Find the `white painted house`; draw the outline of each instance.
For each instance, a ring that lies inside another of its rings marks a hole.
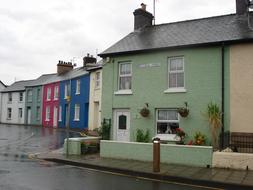
[[[26,81],[19,81],[15,82],[11,85],[4,89],[1,94],[2,94],[1,101],[2,99],[1,111],[2,109],[1,119],[1,123],[16,124],[24,124],[24,119],[25,99],[25,86],[29,85],[30,84],[32,80],[28,80]]]
[[[2,106],[2,95],[1,91],[2,91],[7,87],[1,80],[0,82],[0,123],[1,121],[1,117],[2,111],[1,106],[2,108],[1,104]]]
[[[98,66],[93,68],[87,69],[90,73],[90,86],[89,105],[89,124],[88,128],[91,130],[101,127],[101,101],[102,83],[102,66]]]

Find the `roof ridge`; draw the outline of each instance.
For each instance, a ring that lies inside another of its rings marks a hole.
[[[232,16],[236,16],[235,12],[234,14],[233,12],[232,14],[220,15],[213,16],[200,18],[185,20],[172,22],[168,23],[164,23],[155,25],[147,26],[146,28],[154,27],[159,26],[174,24],[176,24],[195,21],[205,20],[217,18],[222,17]]]

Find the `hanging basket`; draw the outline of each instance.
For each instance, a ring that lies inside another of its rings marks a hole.
[[[142,117],[148,117],[150,113],[149,109],[145,107],[141,109],[139,113],[140,113]]]
[[[181,117],[187,117],[189,113],[189,109],[185,108],[180,108],[178,109],[178,113],[179,113]]]

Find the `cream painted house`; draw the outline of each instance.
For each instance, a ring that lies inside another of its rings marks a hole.
[[[90,73],[90,86],[89,105],[89,122],[88,126],[89,130],[92,130],[100,127],[101,125],[101,101],[102,83],[102,66],[97,66],[99,67],[91,68],[88,70]]]
[[[253,43],[243,43],[245,44],[231,45],[230,50],[230,119],[230,132],[249,133],[253,133]]]

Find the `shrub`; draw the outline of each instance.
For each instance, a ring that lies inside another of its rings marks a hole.
[[[136,142],[143,142],[148,143],[150,138],[149,130],[146,131],[144,135],[144,131],[140,129],[137,129],[136,138]]]

